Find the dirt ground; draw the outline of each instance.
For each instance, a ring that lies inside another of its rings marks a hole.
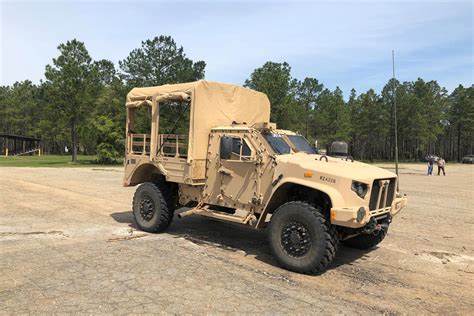
[[[134,188],[121,188],[122,169],[62,168],[0,168],[0,314],[37,313],[241,313],[288,314],[292,313],[399,314],[472,314],[474,310],[474,228],[474,165],[447,165],[447,177],[425,176],[425,165],[401,165],[401,191],[409,196],[409,206],[395,218],[387,237],[375,250],[365,252],[342,247],[328,271],[319,276],[300,275],[281,269],[271,255],[267,245],[265,232],[194,216],[175,220],[166,234],[153,235],[134,230],[130,208]]]

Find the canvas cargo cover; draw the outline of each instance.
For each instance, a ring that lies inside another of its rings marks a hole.
[[[234,122],[251,124],[262,122],[269,122],[270,118],[270,104],[266,95],[262,93],[246,88],[234,85],[203,80],[200,80],[195,82],[165,85],[153,87],[135,88],[130,91],[127,96],[127,103],[146,100],[151,100],[155,97],[185,93],[191,96],[190,126],[189,139],[189,150],[188,159],[206,159],[208,138],[211,129],[218,126],[230,125]]]

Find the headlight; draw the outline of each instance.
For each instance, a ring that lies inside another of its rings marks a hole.
[[[364,183],[356,181],[352,181],[351,189],[361,198],[363,199],[367,193],[368,189],[368,185]]]
[[[364,218],[366,214],[365,208],[364,207],[360,207],[357,213],[357,219],[356,217],[357,222],[361,223]]]

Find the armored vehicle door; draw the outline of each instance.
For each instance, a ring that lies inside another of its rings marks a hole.
[[[257,174],[256,151],[249,133],[211,133],[208,159],[207,176],[207,184],[204,192],[207,198],[208,203],[232,208],[247,209],[255,202],[259,195],[257,184]]]

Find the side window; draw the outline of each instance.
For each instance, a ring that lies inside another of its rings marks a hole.
[[[220,158],[222,159],[226,159],[226,160],[231,158],[232,150],[233,145],[232,138],[226,137],[221,137],[220,142]]]
[[[241,138],[233,137],[225,137],[227,136],[221,138],[220,143],[220,158],[228,160],[251,160],[251,150],[245,139]]]

